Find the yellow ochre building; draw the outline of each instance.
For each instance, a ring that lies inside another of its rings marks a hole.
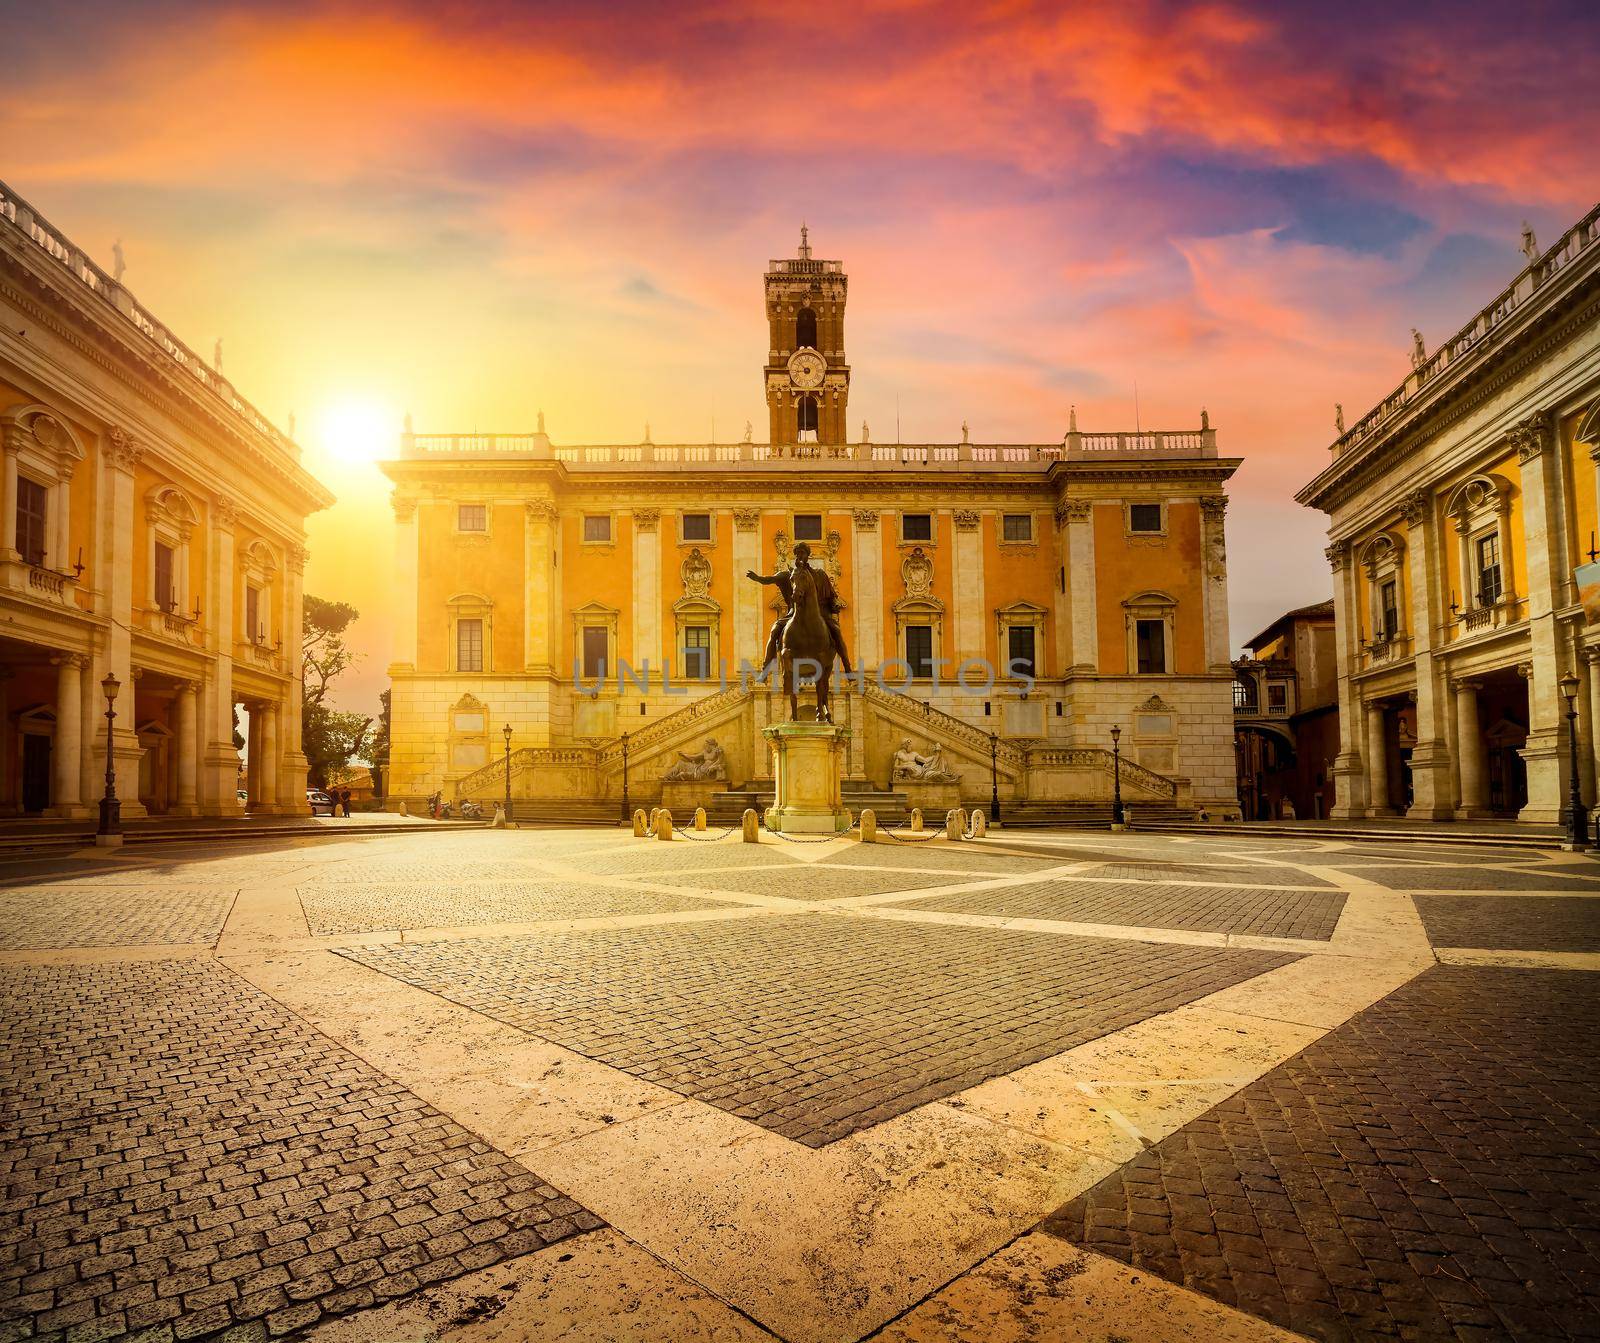
[[[760,729],[788,711],[778,694],[739,679],[740,662],[758,663],[782,599],[744,574],[771,574],[802,540],[833,579],[858,680],[835,680],[835,721],[850,727],[846,796],[881,807],[987,802],[994,787],[1011,818],[1105,811],[1118,767],[1125,801],[1138,813],[1237,815],[1224,527],[1225,485],[1239,461],[1219,457],[1211,425],[1168,433],[1069,432],[1053,443],[939,444],[848,442],[847,277],[840,261],[814,258],[804,234],[797,256],[770,261],[763,281],[770,340],[762,373],[771,443],[652,444],[559,446],[543,431],[470,435],[406,433],[392,462],[396,587],[404,597],[393,665],[390,805],[418,805],[432,792],[489,802],[504,795],[507,770],[520,813],[616,812],[626,778],[632,802],[701,803],[725,815],[771,791],[771,768]],[[1120,766],[1113,763],[1113,728],[1120,728]]]

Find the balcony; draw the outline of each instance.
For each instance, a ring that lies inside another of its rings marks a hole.
[[[200,628],[198,613],[192,616],[186,616],[174,608],[157,607],[144,610],[144,624],[147,631],[167,640],[189,646],[195,646]]]
[[[1516,624],[1522,617],[1522,599],[1507,593],[1493,604],[1481,604],[1462,609],[1455,614],[1457,629],[1454,637],[1456,641],[1481,635]]]
[[[78,579],[76,573],[56,571],[43,563],[34,563],[18,557],[4,562],[0,567],[0,586],[34,600],[66,608],[76,608],[75,594]]]

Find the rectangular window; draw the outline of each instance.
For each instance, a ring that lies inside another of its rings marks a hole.
[[[1008,628],[1008,649],[1007,674],[1012,676],[1033,678],[1035,674],[1035,627],[1031,625],[1013,625]]]
[[[176,605],[176,595],[174,585],[174,552],[170,547],[158,541],[154,548],[154,594],[157,605],[164,611],[172,611]]]
[[[930,678],[933,671],[933,631],[930,625],[906,625],[905,630],[905,659],[909,666],[911,676],[915,678]]]
[[[464,618],[457,621],[457,670],[464,672],[479,672],[483,671],[483,621],[479,618]]]
[[[1002,520],[1002,539],[1011,542],[1030,542],[1033,538],[1033,515],[1025,513],[1020,514],[1004,514]]]
[[[681,533],[683,541],[710,541],[712,537],[712,522],[710,513],[684,513],[681,518]]]
[[[1129,530],[1136,533],[1159,533],[1163,530],[1162,521],[1162,508],[1160,504],[1138,503],[1129,505]]]
[[[902,515],[902,539],[909,541],[930,541],[933,536],[931,515],[926,513],[907,513]]]
[[[1286,709],[1287,701],[1287,686],[1282,683],[1268,683],[1268,709],[1281,712]]]
[[[264,642],[265,633],[260,626],[260,590],[252,586],[247,586],[245,594],[245,629],[247,640],[258,643]]]
[[[20,474],[17,479],[17,549],[27,564],[42,565],[46,557],[46,530],[48,515],[48,488]]]
[[[583,521],[583,540],[587,543],[609,543],[612,539],[612,520],[609,514],[603,515],[585,515]]]
[[[1386,640],[1393,640],[1399,631],[1396,581],[1390,580],[1380,585],[1381,637]]]
[[[483,504],[459,504],[458,509],[458,521],[457,526],[459,531],[479,533],[487,531],[487,507]]]
[[[682,674],[687,679],[706,679],[710,672],[710,630],[708,626],[687,626],[684,630],[683,669]]]
[[[1161,620],[1140,619],[1136,621],[1136,632],[1137,670],[1139,674],[1161,674],[1166,672],[1165,621]]]
[[[1479,539],[1476,544],[1479,579],[1479,605],[1487,607],[1497,604],[1503,593],[1503,585],[1499,538],[1497,533],[1492,533]]]
[[[607,675],[609,660],[609,642],[607,629],[602,626],[587,626],[582,631],[582,655],[583,675],[586,681],[603,680]]]
[[[818,514],[796,514],[793,519],[794,527],[793,540],[820,541],[822,537],[822,516]]]

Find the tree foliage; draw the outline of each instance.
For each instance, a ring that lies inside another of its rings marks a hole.
[[[337,677],[354,665],[356,657],[345,642],[345,634],[360,613],[345,602],[332,602],[307,594],[304,599],[302,646],[302,748],[308,762],[308,780],[313,787],[327,787],[330,771],[348,767],[351,758],[364,752],[372,721],[372,717],[333,708],[326,700]]]
[[[371,735],[367,750],[375,791],[378,796],[386,798],[390,748],[391,710],[391,690],[385,689],[380,696],[381,709],[377,724]]]

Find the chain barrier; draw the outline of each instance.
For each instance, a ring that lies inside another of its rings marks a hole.
[[[884,834],[897,843],[912,844],[927,842],[944,837],[944,831],[942,827],[920,833],[909,830],[899,834],[894,828],[881,824],[877,828],[879,834]],[[912,838],[907,836],[917,836]]]
[[[725,827],[715,834],[708,832],[697,832],[692,827],[681,829],[674,827],[674,834],[696,842],[717,842],[742,829],[742,823]]]
[[[760,828],[767,833],[783,841],[793,843],[819,843],[832,842],[841,837],[850,834],[848,830],[804,838],[777,830],[773,830],[767,824],[763,814],[759,818]]]

